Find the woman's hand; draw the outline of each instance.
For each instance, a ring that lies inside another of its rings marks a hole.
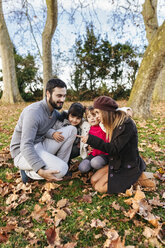
[[[58,142],[58,143],[64,141],[64,136],[60,134],[62,134],[62,132],[54,132],[52,136],[54,137],[52,138]]]

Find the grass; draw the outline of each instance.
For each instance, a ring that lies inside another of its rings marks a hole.
[[[161,231],[163,223],[165,220],[164,207],[157,205],[150,205],[149,211],[155,216],[159,217],[159,225],[156,227],[151,224],[142,216],[137,213],[132,219],[126,216],[131,207],[124,201],[130,197],[123,195],[102,195],[93,191],[89,182],[86,177],[75,173],[71,180],[59,182],[57,188],[45,190],[46,181],[34,182],[25,187],[21,184],[19,172],[13,165],[13,161],[10,157],[9,146],[12,134],[17,121],[22,110],[28,103],[9,105],[0,104],[1,111],[0,116],[0,187],[0,247],[5,248],[18,247],[22,248],[37,247],[75,247],[80,248],[111,247],[113,246],[104,246],[107,239],[106,232],[112,229],[116,231],[123,241],[123,247],[131,246],[140,248],[147,247],[151,248],[158,247],[163,247],[163,239],[160,240],[156,234],[151,237],[145,235],[144,231],[146,227],[151,228],[155,234],[157,229]],[[135,119],[138,128],[139,138],[139,147],[140,153],[147,165],[147,171],[155,172],[159,168],[163,166],[164,160],[164,155],[165,137],[164,133],[165,119],[165,109],[163,109],[162,104],[152,105],[153,118],[146,121],[139,119]],[[162,181],[156,180],[157,184],[156,191],[146,191],[146,189],[142,189],[145,194],[147,200],[151,200],[158,196],[157,201],[163,203],[164,197],[164,185]],[[55,226],[56,238],[56,245],[50,245],[50,239],[46,234],[47,230]],[[59,208],[58,203],[61,199],[67,199],[67,203],[63,206]],[[58,213],[64,213],[65,211],[66,215],[60,222],[59,220]],[[125,101],[118,103],[122,106],[127,104]],[[71,103],[65,103],[66,110]],[[85,102],[85,106],[92,103]],[[41,197],[45,194],[45,198]]]

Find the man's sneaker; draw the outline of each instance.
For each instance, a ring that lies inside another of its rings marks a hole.
[[[20,174],[22,179],[22,182],[25,184],[31,181],[32,179],[28,177],[24,170],[20,170]]]

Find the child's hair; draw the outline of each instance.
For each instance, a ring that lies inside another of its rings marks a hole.
[[[112,137],[113,131],[113,130],[124,122],[125,118],[128,118],[125,112],[121,111],[108,111],[100,110],[102,114],[103,124],[106,130],[106,134],[107,138],[109,141],[110,142]]]
[[[90,114],[95,115],[94,111],[94,107],[92,106],[88,106],[87,108],[86,106],[85,113],[85,117],[87,120],[87,116],[90,112]]]
[[[85,111],[85,107],[80,103],[73,103],[70,107],[68,111],[68,117],[71,113],[72,116],[80,117],[78,118],[83,118],[83,115]]]

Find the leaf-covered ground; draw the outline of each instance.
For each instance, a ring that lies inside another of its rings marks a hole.
[[[74,160],[72,165],[73,177],[58,183],[49,183],[45,181],[39,182],[35,181],[25,186],[21,181],[19,171],[13,166],[13,162],[10,156],[9,147],[10,140],[15,126],[19,116],[23,108],[29,104],[25,103],[11,105],[0,105],[0,247],[5,248],[18,247],[22,248],[39,247],[49,247],[68,248],[77,247],[82,248],[107,247],[120,248],[124,247],[131,248],[136,247],[140,248],[147,247],[151,248],[156,247],[164,247],[165,243],[165,200],[164,183],[161,179],[155,179],[157,188],[149,189],[137,186],[129,190],[124,194],[115,195],[99,194],[92,189],[90,183],[90,174],[83,176],[78,172],[77,167],[79,160]],[[153,118],[146,121],[139,119],[135,119],[138,128],[139,136],[139,147],[140,153],[147,164],[147,171],[155,173],[159,167],[163,169],[165,146],[165,108],[162,103],[152,105]],[[126,106],[126,101],[119,102],[120,106]],[[71,103],[65,103],[64,107],[66,110]],[[90,102],[85,102],[86,105],[90,105]]]

